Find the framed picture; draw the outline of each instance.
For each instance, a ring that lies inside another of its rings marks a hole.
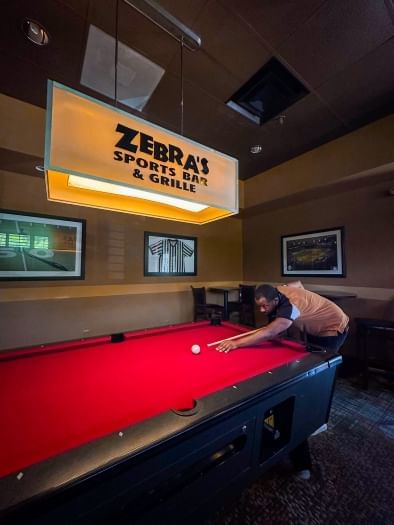
[[[69,279],[84,279],[84,271],[85,220],[80,219],[62,218],[30,213],[26,213],[4,210],[0,210],[0,280],[46,280]]]
[[[151,232],[145,232],[144,267],[144,276],[193,276],[197,274],[197,238],[177,235],[164,234]]]
[[[341,277],[345,276],[343,237],[344,232],[342,227],[326,230],[311,232],[307,232],[294,235],[281,236],[282,266],[282,275],[287,276],[310,276]]]

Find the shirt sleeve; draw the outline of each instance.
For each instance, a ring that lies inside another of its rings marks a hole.
[[[287,319],[293,321],[299,317],[300,317],[300,312],[298,308],[290,302],[290,301],[285,295],[281,295],[278,306],[274,312],[268,317],[270,322],[278,317]]]

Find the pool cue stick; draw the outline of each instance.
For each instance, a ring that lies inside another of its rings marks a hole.
[[[227,338],[217,341],[207,344],[207,347],[209,347],[217,345],[225,341],[235,340],[236,339],[246,336],[250,335],[257,332],[261,330],[261,328],[258,329],[240,334]]]

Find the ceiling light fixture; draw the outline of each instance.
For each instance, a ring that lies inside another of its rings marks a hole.
[[[262,147],[261,145],[254,145],[250,147],[250,152],[253,154],[257,154],[261,153],[263,148]]]
[[[198,50],[201,46],[201,38],[189,28],[163,8],[163,7],[153,0],[124,0],[125,3],[132,7],[160,28],[166,32],[172,37],[181,43],[191,51]]]
[[[35,169],[40,172],[45,172],[45,167],[42,165],[37,165],[36,164]]]
[[[41,46],[46,46],[49,42],[49,35],[47,31],[39,22],[26,18],[22,24],[22,28],[25,35],[28,39],[30,41],[36,45]]]
[[[123,111],[118,108],[119,8],[120,0],[116,0],[115,22],[114,89],[114,108],[55,83],[49,81],[46,131],[45,166],[47,194],[49,200],[196,224],[203,224],[233,215],[238,212],[238,161],[195,142],[183,137],[183,50],[185,46],[191,50],[198,49],[201,44],[201,39],[152,0],[123,0],[177,40],[181,46],[181,135],[178,135]],[[84,140],[75,142],[69,135],[69,128]],[[62,117],[67,111],[67,123]],[[161,148],[159,157],[157,148],[159,144]],[[152,161],[160,158],[160,164]]]
[[[102,103],[50,80],[48,87],[48,98],[45,149],[45,178],[48,200],[108,210],[196,224],[203,224],[233,215],[238,212],[238,161],[234,159],[107,104]],[[160,163],[155,162],[158,150],[158,145],[161,149]],[[68,132],[73,128],[73,136]],[[135,135],[131,140],[130,132]]]
[[[286,116],[287,115],[283,114],[279,116],[274,119],[275,120],[279,121],[279,124],[282,125],[283,125],[286,118]]]
[[[153,193],[122,185],[99,181],[77,176],[70,175],[68,179],[68,186],[78,188],[124,196],[137,198],[162,203],[196,213],[208,208],[209,206],[184,200],[166,195]]]

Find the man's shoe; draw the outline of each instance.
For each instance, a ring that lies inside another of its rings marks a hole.
[[[298,471],[296,474],[296,477],[301,480],[309,480],[311,477],[311,472],[309,469],[305,469],[305,470]]]
[[[325,423],[314,432],[310,435],[313,436],[317,435],[325,431],[327,431],[328,428],[327,423]]]

